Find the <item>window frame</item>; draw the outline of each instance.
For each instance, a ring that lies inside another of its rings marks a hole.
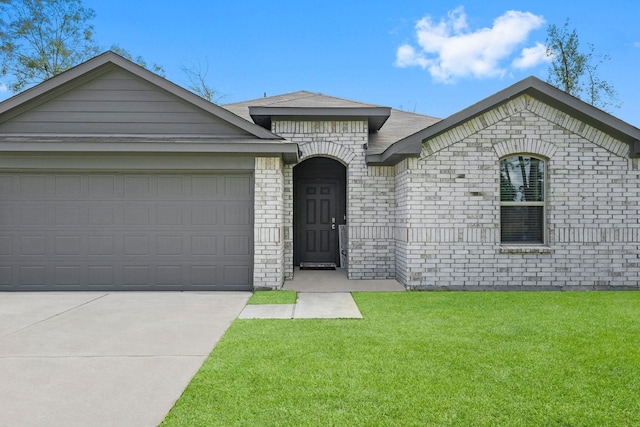
[[[547,214],[548,188],[548,166],[549,160],[545,157],[531,153],[511,153],[500,158],[498,163],[499,185],[499,207],[500,211],[499,222],[499,242],[501,246],[510,247],[526,246],[529,247],[546,247],[548,243]],[[502,201],[502,186],[500,182],[501,169],[501,165],[504,160],[514,157],[528,157],[538,160],[543,163],[542,201]],[[540,234],[542,238],[542,242],[514,242],[516,241],[507,242],[503,241],[502,232],[503,227],[502,216],[502,206],[538,206],[542,207],[542,220],[540,226]]]

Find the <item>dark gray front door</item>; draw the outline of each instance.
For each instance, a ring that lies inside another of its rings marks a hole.
[[[298,219],[297,242],[300,262],[313,262],[317,263],[336,262],[337,250],[337,202],[338,182],[334,180],[328,181],[301,181],[298,188]]]

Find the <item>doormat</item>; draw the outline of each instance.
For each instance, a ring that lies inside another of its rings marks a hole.
[[[334,263],[321,263],[305,262],[301,262],[300,265],[300,269],[303,270],[335,270],[336,268],[336,264]]]

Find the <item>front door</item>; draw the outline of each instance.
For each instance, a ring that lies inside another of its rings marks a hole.
[[[338,232],[337,221],[338,205],[337,207],[338,180],[305,180],[300,182],[297,188],[297,228],[296,232],[297,240],[295,244],[298,250],[298,261],[304,263],[336,263],[337,257],[337,244]]]

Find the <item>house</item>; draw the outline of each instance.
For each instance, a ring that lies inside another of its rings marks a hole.
[[[411,289],[638,289],[640,285],[640,130],[532,77],[524,80],[444,120],[309,92],[298,92],[219,107],[113,53],[107,52],[0,104],[0,290],[228,290],[277,289],[294,276],[297,265],[343,265],[350,279],[395,279]]]

